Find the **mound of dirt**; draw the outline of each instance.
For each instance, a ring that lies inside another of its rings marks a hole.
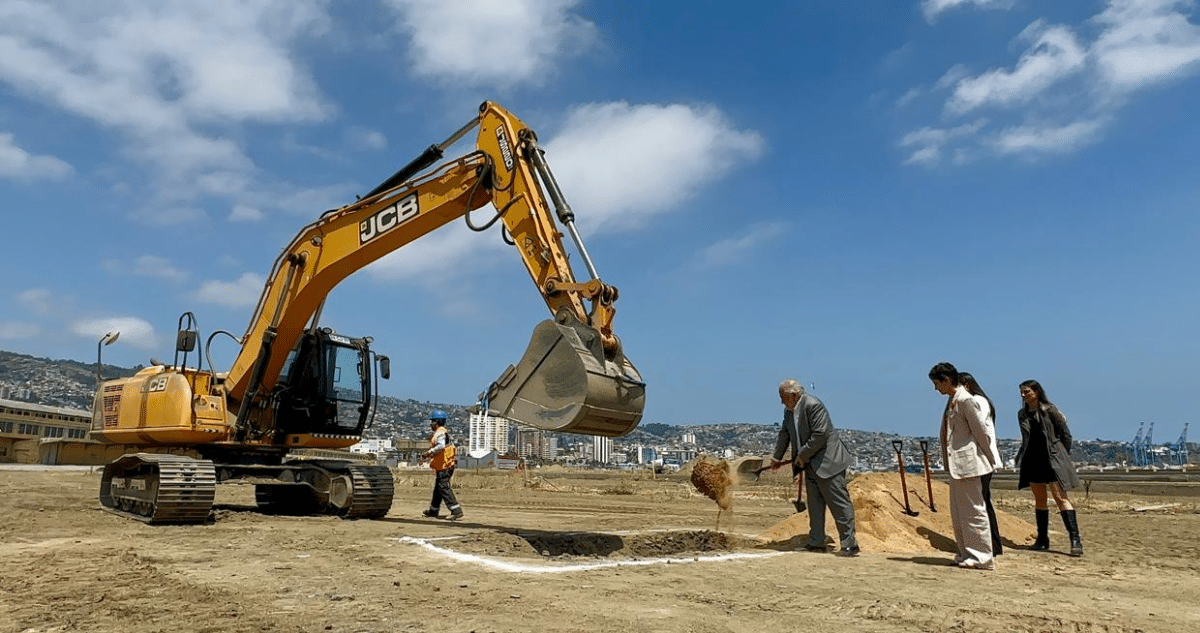
[[[854,505],[858,540],[863,551],[897,553],[956,552],[953,527],[950,519],[949,486],[941,481],[932,481],[934,512],[930,506],[925,480],[921,475],[907,475],[909,505],[919,516],[905,514],[904,494],[899,473],[869,473],[855,477],[847,486]],[[807,512],[794,514],[759,534],[759,538],[771,543],[803,544],[809,532],[809,517]],[[1033,541],[1036,535],[1036,527],[1026,521],[997,509],[997,519],[1002,541],[1006,546],[1017,545],[1023,546]],[[836,538],[837,532],[832,518],[826,515],[826,534]]]

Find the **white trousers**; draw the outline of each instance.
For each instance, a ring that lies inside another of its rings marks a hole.
[[[955,561],[982,566],[993,564],[992,538],[990,524],[983,495],[982,477],[970,477],[961,479],[950,479],[949,486],[952,522],[958,551]]]

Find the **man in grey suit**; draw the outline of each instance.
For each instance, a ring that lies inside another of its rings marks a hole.
[[[779,384],[779,394],[785,410],[772,460],[772,467],[783,465],[783,457],[790,445],[794,464],[804,469],[810,524],[810,532],[805,548],[810,551],[826,551],[825,512],[827,505],[840,535],[840,549],[837,553],[843,556],[856,556],[860,553],[855,531],[854,508],[847,489],[846,469],[851,465],[851,456],[837,431],[832,424],[828,412],[820,399],[806,393],[799,382],[790,378]]]

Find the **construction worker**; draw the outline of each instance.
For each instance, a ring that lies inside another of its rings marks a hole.
[[[460,520],[463,516],[463,510],[457,501],[451,486],[451,480],[456,464],[456,449],[445,427],[447,415],[444,410],[436,409],[430,413],[430,426],[432,433],[429,442],[431,447],[422,454],[422,461],[428,461],[430,466],[436,473],[436,480],[429,509],[423,512],[423,516],[436,519],[439,515],[440,506],[444,502],[451,513],[448,519],[454,521]]]

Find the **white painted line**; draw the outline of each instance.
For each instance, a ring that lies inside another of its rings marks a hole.
[[[593,563],[552,565],[538,564],[521,564],[493,558],[458,552],[432,544],[431,540],[405,536],[397,538],[393,537],[389,539],[417,545],[437,554],[442,555],[460,562],[466,562],[502,571],[517,573],[555,573],[590,570],[608,568],[719,561],[772,557],[791,552],[736,553],[682,558],[662,558],[601,562]]]

